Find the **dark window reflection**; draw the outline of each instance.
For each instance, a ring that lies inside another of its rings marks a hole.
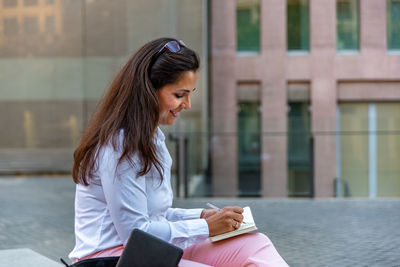
[[[17,18],[5,18],[3,22],[3,31],[4,35],[9,36],[15,35],[17,34],[19,29],[18,28],[18,23]]]
[[[54,33],[55,31],[55,23],[54,16],[47,16],[45,22],[45,26],[47,34],[48,33]]]
[[[359,47],[359,14],[358,0],[341,0],[337,2],[337,44],[338,50],[357,50]]]
[[[309,51],[309,4],[308,0],[287,0],[287,40],[288,50],[292,50]]]
[[[15,7],[17,4],[17,0],[3,0],[3,7]]]
[[[388,49],[393,50],[400,50],[400,1],[398,0],[388,0],[387,3],[387,43]]]
[[[24,20],[24,33],[31,34],[35,34],[39,32],[38,18],[36,17],[25,17]]]
[[[239,111],[238,116],[238,150],[239,184],[240,196],[259,196],[260,192],[261,160],[260,156],[261,152],[261,140],[260,136],[261,130],[261,125],[260,102],[252,102],[244,101],[239,103],[238,107]]]
[[[237,3],[237,9],[236,13],[237,17],[237,51],[245,51],[258,52],[260,49],[260,5],[259,1],[253,1],[239,0]]]
[[[311,165],[310,156],[311,150],[310,145],[311,131],[310,133],[311,119],[311,115],[308,108],[310,103],[305,101],[303,102],[289,102],[288,127],[288,176],[289,196],[294,197],[312,197],[312,189],[310,185],[310,172],[312,167]]]
[[[36,0],[24,0],[24,5],[27,6],[34,6],[38,4],[38,1]]]

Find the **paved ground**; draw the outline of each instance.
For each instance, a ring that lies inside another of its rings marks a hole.
[[[267,234],[274,243],[278,250],[291,266],[400,266],[400,199],[390,199],[370,200],[362,199],[340,200],[248,199],[176,199],[174,206],[179,207],[204,207],[206,202],[212,202],[219,206],[236,204],[245,206],[251,205],[256,222],[261,232]],[[0,249],[29,248],[50,258],[57,261],[61,257],[65,258],[74,245],[73,226],[73,209],[74,185],[71,179],[65,178],[0,178]]]

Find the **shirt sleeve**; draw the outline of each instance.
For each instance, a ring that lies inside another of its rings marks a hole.
[[[103,153],[99,167],[99,173],[108,209],[117,232],[123,244],[126,244],[131,232],[134,228],[138,228],[155,236],[180,247],[185,248],[207,238],[209,234],[208,226],[205,219],[193,218],[194,215],[187,215],[188,220],[168,221],[166,217],[165,220],[151,220],[148,214],[146,187],[146,176],[136,177],[137,170],[126,162],[121,163],[116,173],[116,167],[118,160],[116,153]]]
[[[166,217],[169,221],[189,220],[192,219],[199,219],[203,210],[204,209],[188,209],[174,208],[170,208],[167,210]]]

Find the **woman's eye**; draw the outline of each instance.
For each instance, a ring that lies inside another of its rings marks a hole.
[[[185,95],[180,94],[176,94],[174,95],[178,98],[181,98]]]

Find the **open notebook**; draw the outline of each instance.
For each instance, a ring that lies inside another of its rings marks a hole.
[[[243,208],[244,210],[243,215],[244,217],[243,222],[247,222],[246,223],[242,223],[240,227],[237,229],[233,231],[222,234],[216,236],[210,237],[211,241],[213,242],[221,240],[235,236],[239,235],[256,230],[257,230],[250,208],[249,206]]]

